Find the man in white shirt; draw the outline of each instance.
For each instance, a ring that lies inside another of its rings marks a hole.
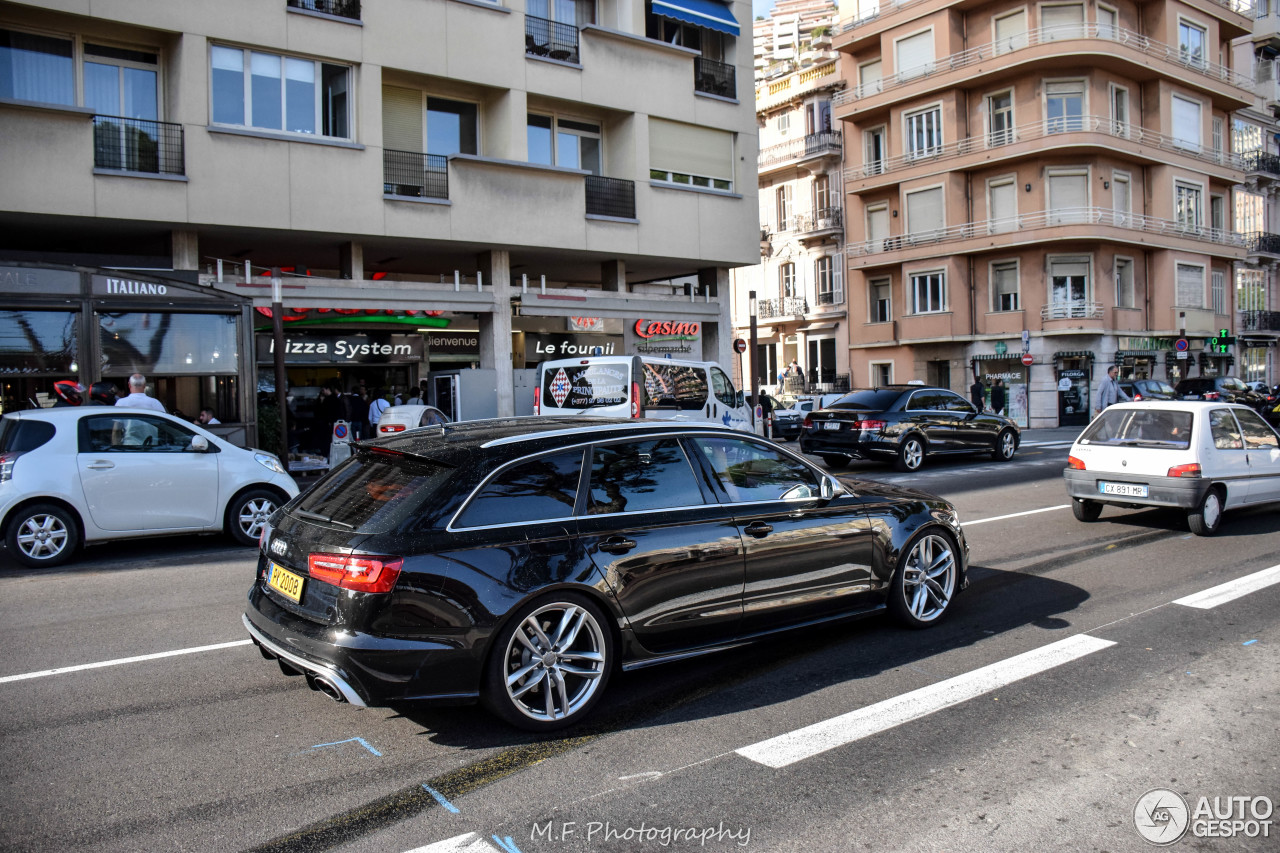
[[[130,393],[126,396],[118,399],[116,403],[116,407],[128,407],[148,409],[163,413],[167,411],[161,402],[145,394],[146,382],[145,376],[139,373],[129,376],[128,385]]]

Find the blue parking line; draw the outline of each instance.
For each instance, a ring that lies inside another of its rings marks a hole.
[[[354,737],[342,741],[320,744],[309,748],[314,749],[331,746],[335,746],[350,742],[357,742],[375,756],[382,757],[382,753],[377,750],[361,737]]]
[[[439,792],[424,783],[421,787],[428,793],[442,806],[449,811],[456,814],[461,811]]]

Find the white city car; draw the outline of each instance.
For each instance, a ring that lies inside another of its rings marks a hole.
[[[241,545],[255,545],[268,516],[300,490],[274,455],[258,450],[245,450],[179,418],[142,409],[86,406],[9,413],[0,420],[0,518],[8,551],[17,561],[32,567],[56,566],[68,560],[80,546],[121,539],[168,534],[225,532]]]
[[[1244,405],[1207,401],[1153,401],[1112,405],[1092,421],[1072,446],[1064,478],[1077,520],[1096,521],[1105,505],[1123,508],[1170,507],[1185,509],[1190,530],[1199,536],[1217,533],[1224,510],[1280,501],[1280,435],[1253,409]]]

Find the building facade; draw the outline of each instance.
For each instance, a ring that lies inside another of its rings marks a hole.
[[[694,321],[701,332],[681,344],[691,357],[730,361],[729,269],[758,259],[755,164],[758,144],[750,84],[752,56],[737,24],[751,17],[748,3],[591,0],[552,4],[538,0],[230,0],[219,3],[125,1],[108,8],[88,3],[0,3],[0,247],[0,261],[121,269],[250,298],[257,356],[270,355],[271,279],[282,281],[289,384],[302,388],[331,382],[385,387],[415,385],[435,370],[492,369],[499,415],[527,408],[515,397],[519,371],[555,353],[637,348],[647,339],[630,331],[656,320]],[[81,381],[99,379],[101,365],[78,364]]]
[[[1232,69],[1231,42],[1252,32],[1252,8],[1230,0],[955,4],[928,0],[845,10],[834,36],[847,85],[833,102],[846,144],[847,279],[852,325],[850,367],[854,384],[920,380],[961,390],[975,375],[1009,384],[1009,414],[1025,426],[1083,425],[1093,410],[1092,394],[1107,365],[1118,364],[1124,376],[1167,378],[1231,370],[1236,351],[1218,332],[1235,328],[1234,265],[1246,259],[1246,246],[1230,215],[1233,188],[1245,179],[1245,163],[1232,149],[1232,115],[1253,103],[1252,78]],[[1190,342],[1180,358],[1178,339]]]

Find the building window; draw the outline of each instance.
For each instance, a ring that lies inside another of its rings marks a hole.
[[[1041,5],[1040,12],[1043,37],[1046,41],[1055,40],[1081,38],[1085,37],[1084,24],[1084,4],[1079,4]]]
[[[830,218],[830,212],[831,202],[829,177],[825,174],[815,176],[813,183],[813,205],[815,217],[820,218]]]
[[[1201,146],[1201,102],[1177,95],[1172,95],[1172,134],[1174,145],[1195,151],[1199,151]]]
[[[1203,224],[1203,217],[1202,204],[1203,190],[1201,186],[1181,181],[1175,181],[1175,220],[1182,229],[1198,231]]]
[[[907,232],[912,238],[927,239],[935,239],[945,227],[945,213],[943,205],[943,187],[935,187],[911,192],[906,195],[907,221]]]
[[[794,263],[782,263],[779,268],[779,282],[781,295],[785,298],[793,298],[796,294],[796,290],[795,267]]]
[[[874,94],[878,94],[882,89],[881,83],[882,79],[882,60],[875,60],[858,66],[859,80],[859,96],[864,97]]]
[[[1008,144],[1014,142],[1014,125],[1012,92],[1008,91],[988,96],[987,101],[989,121],[989,130],[987,144],[991,147]]]
[[[1117,226],[1125,227],[1129,225],[1132,208],[1132,200],[1130,174],[1123,172],[1112,172],[1112,205]]]
[[[1059,307],[1081,305],[1089,300],[1090,286],[1089,288],[1090,263],[1088,258],[1061,258],[1050,260],[1050,295],[1052,304]]]
[[[1129,123],[1129,89],[1112,84],[1110,87],[1111,97],[1112,134],[1119,136],[1128,137],[1130,132]]]
[[[727,131],[651,118],[649,123],[650,179],[659,182],[732,192],[735,160],[734,149],[734,135]]]
[[[781,136],[786,136],[789,134],[790,114],[787,110],[778,114],[776,121],[776,131]]]
[[[1241,154],[1263,151],[1263,136],[1262,129],[1259,125],[1233,118],[1232,123],[1232,151]]]
[[[777,231],[789,231],[791,227],[792,201],[792,188],[790,184],[785,184],[778,187],[776,194],[777,224]]]
[[[942,270],[922,273],[913,273],[910,277],[912,305],[912,314],[938,313],[946,311],[945,274]]]
[[[1064,81],[1046,83],[1046,133],[1059,133],[1083,130],[1083,123],[1085,92],[1085,81]]]
[[[74,44],[71,39],[18,31],[0,30],[0,67],[4,73],[0,74],[0,98],[30,101],[50,104],[75,105]]]
[[[1200,265],[1178,263],[1176,267],[1176,280],[1175,307],[1204,308],[1205,267]]]
[[[866,232],[868,251],[872,253],[876,253],[886,250],[886,243],[889,237],[889,223],[890,215],[887,205],[880,204],[874,207],[869,207],[866,211]]]
[[[817,287],[817,301],[819,305],[840,305],[844,303],[844,297],[841,270],[836,264],[836,258],[829,256],[823,256],[815,260],[815,279]]]
[[[1118,38],[1120,32],[1118,11],[1113,8],[1098,4],[1096,12],[1099,33],[1099,37],[1113,40]]]
[[[1017,204],[1017,186],[1014,178],[1008,177],[988,182],[988,230],[992,233],[1010,231],[1018,229]]]
[[[904,80],[932,73],[935,60],[933,34],[932,29],[896,41],[895,68],[899,79]]]
[[[874,323],[886,323],[892,319],[891,300],[891,281],[887,279],[870,281],[868,286],[870,305],[869,322]]]
[[[346,66],[288,56],[214,45],[211,50],[212,121],[220,124],[336,138],[349,138],[349,94],[351,69]]]
[[[435,97],[427,97],[427,153],[445,156],[461,153],[466,154],[478,154],[478,108],[476,104]]]
[[[1214,313],[1224,316],[1227,312],[1227,299],[1225,277],[1225,273],[1220,270],[1213,270],[1211,273],[1211,296]]]
[[[942,132],[941,107],[936,107],[910,114],[906,118],[906,129],[907,157],[916,158],[936,155],[942,152]]]
[[[1065,224],[1085,222],[1089,220],[1089,174],[1087,170],[1061,170],[1048,172],[1048,193],[1049,223],[1054,224]]]
[[[1254,267],[1242,267],[1237,269],[1237,308],[1241,311],[1260,311],[1268,309],[1269,303],[1265,273],[1262,269]]]
[[[529,162],[585,170],[594,175],[601,175],[601,134],[599,125],[585,122],[531,113],[527,117]]]
[[[881,174],[884,170],[884,161],[886,156],[885,145],[885,130],[883,126],[864,132],[864,173],[869,176]]]
[[[1128,258],[1116,257],[1114,262],[1116,291],[1116,308],[1136,308],[1136,301],[1134,281],[1134,267],[1132,259]]]
[[[892,379],[892,362],[879,362],[870,364],[871,372],[871,378],[873,387],[884,387],[893,384]]]
[[[1178,27],[1179,33],[1179,51],[1180,57],[1183,62],[1196,67],[1204,67],[1206,63],[1206,54],[1205,50],[1206,38],[1206,29],[1185,19],[1180,19]]]
[[[992,294],[993,310],[998,312],[1020,311],[1019,277],[1019,266],[1017,260],[992,263],[990,269],[990,285]]]
[[[1235,215],[1235,223],[1234,230],[1246,235],[1266,231],[1265,222],[1265,209],[1266,201],[1264,195],[1246,191],[1238,186],[1234,191]]]
[[[998,55],[1024,47],[1028,44],[1026,14],[1024,10],[1019,11],[996,18],[993,23],[995,51]]]
[[[77,61],[76,42],[70,38],[0,29],[0,98],[70,106],[83,105],[101,115],[154,121],[159,118],[159,55],[153,51],[83,43]],[[78,60],[84,84],[82,98],[77,102],[74,70]]]

